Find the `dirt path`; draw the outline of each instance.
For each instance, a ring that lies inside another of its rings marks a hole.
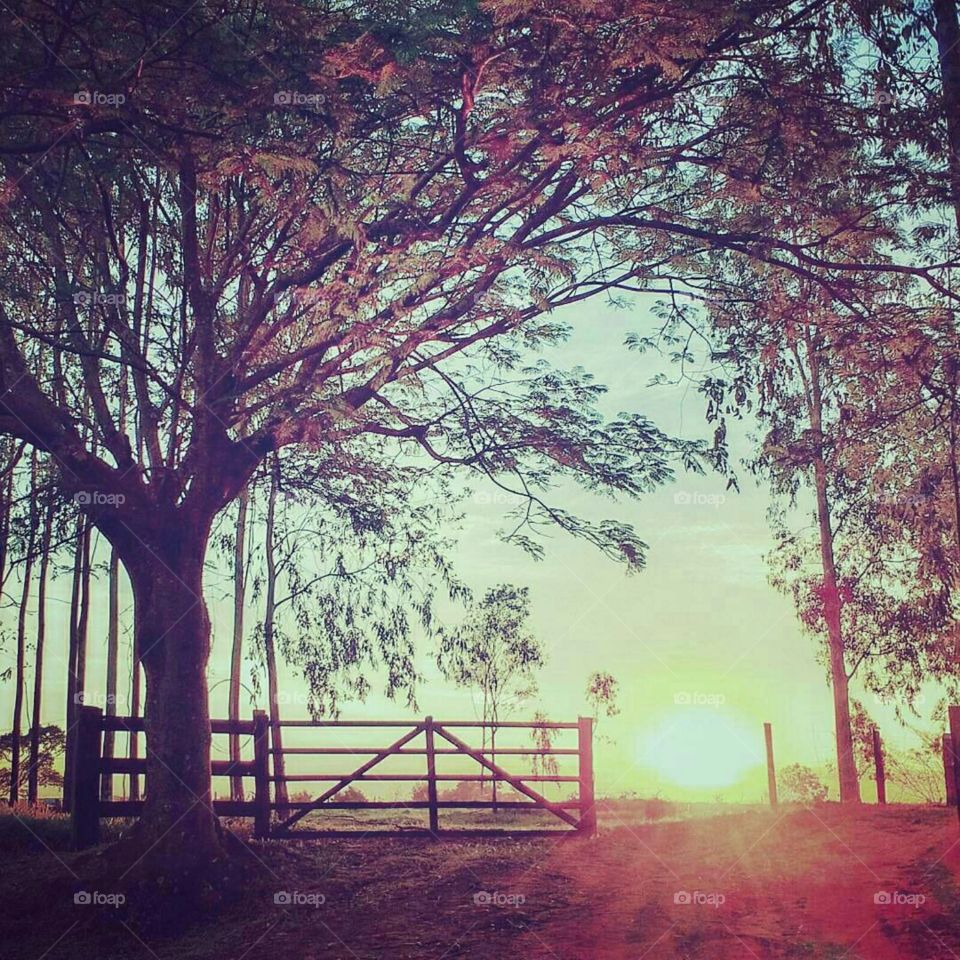
[[[942,810],[865,808],[847,812],[834,805],[808,810],[788,809],[650,826],[609,825],[604,835],[587,847],[571,843],[554,849],[540,864],[509,881],[535,895],[541,879],[563,875],[576,893],[576,903],[523,933],[515,947],[520,955],[547,960],[640,960],[740,960],[778,958],[890,960],[930,960],[960,955],[960,912],[955,883],[960,861],[960,836],[955,817]]]

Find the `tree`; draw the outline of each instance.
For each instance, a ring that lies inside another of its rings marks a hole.
[[[811,767],[796,763],[787,766],[779,773],[780,792],[784,800],[806,804],[821,803],[827,799],[828,790]]]
[[[43,675],[46,633],[46,602],[49,568],[51,559],[53,530],[56,508],[55,499],[48,490],[46,503],[43,509],[44,517],[40,548],[40,566],[38,580],[36,639],[34,668],[33,707],[30,741],[28,780],[28,803],[32,805],[37,803],[39,795],[42,733]]]
[[[65,744],[65,732],[54,724],[40,728],[40,745],[36,770],[36,775],[39,786],[53,786],[58,787],[62,785],[62,776],[54,766],[57,756],[63,752]],[[7,761],[11,766],[0,768],[0,788],[6,794],[20,794],[26,788],[28,776],[33,772],[22,766],[18,769],[19,782],[15,789],[12,782],[12,757],[16,748],[14,733],[0,735],[0,761]]]
[[[792,103],[814,109],[829,77],[804,28],[829,23],[828,4],[696,2],[678,19],[671,5],[641,19],[620,8],[571,9],[571,17],[451,2],[434,9],[368,4],[331,12],[279,0],[268,10],[247,2],[214,10],[95,3],[82,14],[15,5],[16,34],[0,82],[18,105],[0,134],[6,198],[0,214],[0,431],[52,455],[65,498],[88,494],[81,511],[117,551],[133,591],[135,646],[145,670],[149,792],[138,832],[154,856],[208,862],[220,848],[210,805],[209,721],[204,674],[210,644],[201,573],[212,523],[274,451],[293,446],[333,452],[347,464],[379,439],[388,462],[401,450],[481,472],[526,498],[514,539],[535,550],[529,531],[554,523],[637,567],[645,545],[624,523],[586,521],[547,503],[551,482],[565,474],[596,490],[639,495],[709,451],[669,439],[636,412],[605,422],[594,409],[600,390],[583,371],[564,373],[525,358],[565,335],[551,312],[598,294],[663,289],[670,280],[712,275],[715,250],[848,289],[860,280],[864,264],[833,259],[833,250],[767,234],[763,217],[725,218],[722,199],[733,189],[781,195],[780,170],[765,161],[744,181],[744,160],[780,121],[783,97],[763,115],[753,100],[768,76]],[[834,234],[860,231],[863,217],[816,217],[819,198],[791,183],[792,216]],[[117,409],[123,377],[130,378],[129,410]],[[832,129],[822,107],[814,118],[825,142]],[[816,163],[812,144],[796,160]],[[57,375],[37,375],[49,357]]]
[[[14,806],[19,800],[19,792],[25,778],[21,769],[21,731],[23,704],[26,680],[26,623],[39,519],[37,500],[38,491],[37,454],[35,448],[30,456],[29,493],[30,499],[27,520],[27,528],[24,538],[25,543],[21,594],[18,613],[14,703],[10,749],[11,761],[9,780],[9,805]]]
[[[482,599],[472,604],[463,621],[457,628],[442,631],[437,663],[444,675],[457,685],[479,692],[481,699],[481,716],[484,723],[482,749],[486,751],[489,730],[491,761],[496,762],[496,728],[504,713],[536,695],[536,671],[544,665],[543,645],[528,629],[526,623],[529,616],[529,590],[502,583],[488,590]],[[497,780],[492,779],[493,801],[497,800]]]

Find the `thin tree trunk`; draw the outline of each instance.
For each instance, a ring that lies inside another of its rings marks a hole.
[[[46,596],[54,511],[53,499],[47,505],[42,536],[40,567],[38,581],[38,610],[37,617],[35,665],[33,695],[33,713],[30,744],[30,764],[28,776],[28,802],[34,806],[38,801],[41,732],[42,726],[42,693],[46,619],[45,612]]]
[[[130,716],[135,717],[140,717],[141,697],[141,665],[137,635],[135,630],[132,645]],[[128,774],[128,795],[131,800],[140,800],[140,779],[139,774]],[[139,733],[128,733],[129,741],[128,756],[132,759],[139,759]]]
[[[108,595],[107,673],[106,678],[106,694],[105,713],[109,716],[115,716],[117,712],[118,668],[119,644],[119,589],[120,569],[119,558],[115,549],[111,549],[109,566]],[[104,758],[112,759],[114,755],[115,741],[115,732],[111,730],[104,731],[102,751]],[[101,799],[108,801],[113,800],[112,775],[106,775],[101,778]]]
[[[30,472],[30,500],[28,526],[21,596],[18,616],[14,703],[13,717],[11,731],[11,757],[9,803],[12,807],[19,801],[21,745],[20,741],[25,683],[26,639],[26,623],[37,529],[36,490],[37,468],[37,455],[35,450],[31,453]]]
[[[82,517],[78,520],[73,562],[71,597],[69,615],[66,696],[66,722],[63,795],[62,806],[65,811],[70,811],[72,803],[73,765],[76,720],[79,690],[77,662],[78,656],[79,634],[78,630],[83,558],[83,546],[86,524]]]
[[[834,543],[827,479],[827,467],[823,446],[823,397],[819,358],[808,327],[805,331],[805,343],[810,374],[806,393],[809,420],[815,440],[815,451],[813,463],[822,572],[824,613],[828,634],[828,644],[834,707],[840,802],[860,802],[859,780],[856,767],[851,724],[839,584],[835,560]]]
[[[245,588],[245,557],[248,492],[246,487],[239,497],[235,532],[234,555],[234,593],[233,630],[229,698],[229,718],[233,721],[240,720],[240,705],[241,677],[243,658],[243,643]],[[231,762],[239,762],[241,758],[240,739],[239,734],[231,734],[229,740],[229,753]],[[244,797],[243,777],[233,777],[231,781],[231,798],[235,801],[242,801]]]
[[[16,449],[12,451],[9,463],[4,464],[5,474],[3,486],[2,507],[0,514],[0,592],[4,587],[11,568],[7,565],[7,558],[9,550],[9,539],[13,509],[14,479],[15,469],[22,455],[24,447],[21,443]]]
[[[282,750],[282,733],[279,703],[274,624],[275,620],[277,575],[275,549],[275,517],[276,503],[279,487],[279,460],[275,457],[273,461],[266,519],[265,545],[267,576],[263,632],[268,684],[268,689],[271,729],[271,743],[275,751],[273,755],[274,773],[277,778],[285,777],[285,765]],[[286,803],[288,799],[287,784],[282,778],[275,781],[275,795],[277,803]]]

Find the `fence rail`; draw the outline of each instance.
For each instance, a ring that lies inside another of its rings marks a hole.
[[[592,753],[592,718],[580,718],[578,722],[505,722],[492,725],[477,721],[396,721],[392,720],[282,721],[272,725],[265,711],[255,711],[251,720],[211,720],[212,734],[249,735],[253,743],[253,758],[211,761],[211,776],[253,780],[251,800],[212,800],[212,810],[220,816],[253,818],[255,837],[281,839],[355,835],[347,831],[293,829],[312,812],[328,810],[426,810],[430,827],[425,830],[403,829],[402,835],[469,836],[491,833],[593,835],[596,831]],[[148,760],[138,756],[103,756],[103,732],[127,732],[135,750],[136,736],[146,731],[143,717],[104,716],[100,708],[85,706],[79,710],[72,812],[73,845],[78,848],[98,843],[100,818],[140,816],[144,799],[101,800],[101,778],[114,775],[147,776]],[[269,738],[276,727],[325,728],[386,728],[406,731],[386,747],[358,746],[276,747]],[[544,810],[568,828],[559,830],[440,829],[440,810]],[[451,730],[487,729],[578,730],[577,747],[473,747]],[[406,782],[427,784],[426,800],[341,800],[336,794],[356,782]],[[272,763],[289,756],[315,757],[343,756],[370,757],[354,770],[340,773],[277,773]],[[464,800],[440,798],[438,784],[448,782],[503,782],[526,800]],[[566,756],[578,759],[577,774],[509,772],[492,758]],[[332,783],[312,801],[279,800],[270,793],[279,783]],[[370,772],[391,756],[425,757],[425,770],[414,773]],[[437,773],[437,757],[466,757],[481,766],[480,774]],[[543,783],[578,784],[577,798],[551,801],[531,785]],[[413,747],[407,745],[422,736],[425,746]],[[381,834],[392,831],[379,830],[364,835]]]

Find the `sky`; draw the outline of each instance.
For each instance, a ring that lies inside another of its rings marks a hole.
[[[548,660],[538,677],[539,699],[516,709],[513,719],[529,719],[537,709],[553,720],[569,721],[590,712],[584,694],[589,674],[600,669],[619,679],[619,715],[599,721],[595,758],[598,793],[700,801],[760,802],[766,795],[763,722],[772,722],[777,766],[804,763],[823,772],[833,756],[831,696],[813,639],[802,633],[790,600],[769,586],[764,556],[773,544],[766,517],[769,493],[739,466],[740,491],[728,490],[723,477],[683,475],[639,501],[614,503],[561,487],[552,500],[567,509],[630,521],[649,546],[646,570],[632,576],[590,546],[558,531],[546,541],[546,557],[539,562],[497,538],[509,505],[494,487],[472,486],[453,559],[458,573],[478,595],[499,582],[530,587],[532,631],[543,640]],[[574,330],[570,341],[546,355],[560,366],[582,365],[609,387],[604,412],[641,411],[667,432],[688,437],[709,436],[701,397],[687,384],[650,386],[652,376],[668,369],[664,358],[627,352],[623,342],[630,331],[650,332],[649,303],[637,300],[624,310],[598,302],[563,314]],[[44,721],[62,723],[69,584],[64,576],[53,585],[49,599]],[[226,716],[232,601],[219,589],[207,591],[215,638],[209,670],[212,715]],[[472,719],[479,715],[469,693],[451,686],[440,675],[427,648],[419,665],[426,679],[417,693],[421,714],[444,719]],[[105,685],[106,578],[102,573],[92,614],[87,700],[97,704]],[[383,697],[375,678],[374,691],[365,703],[345,703],[343,718],[404,718],[414,715]],[[281,668],[280,693],[285,719],[306,718],[306,687],[293,670]],[[916,746],[917,739],[897,726],[891,705],[864,700],[890,746]],[[729,439],[734,462],[751,455],[756,423],[733,424]],[[0,709],[7,718],[12,711],[12,683],[0,685]],[[130,629],[123,635],[121,676],[128,676]],[[288,745],[308,745],[315,732],[292,734]],[[15,610],[8,603],[1,615],[8,630],[15,625]],[[124,621],[129,627],[131,594],[121,590]],[[10,642],[0,653],[0,670],[14,661]],[[105,543],[96,558],[106,561]]]

